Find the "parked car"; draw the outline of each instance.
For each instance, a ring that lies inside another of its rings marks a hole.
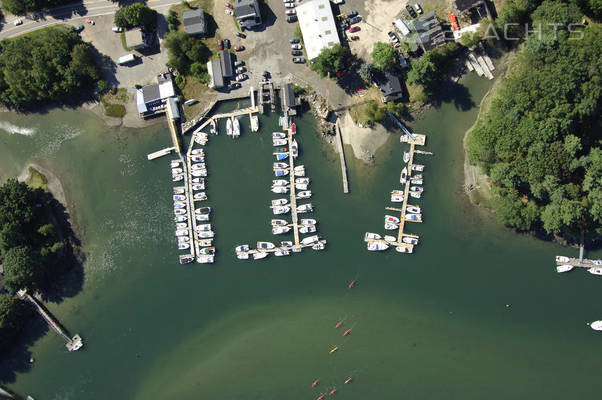
[[[295,0],[283,0],[284,3],[294,3]]]
[[[238,67],[237,67],[235,71],[238,75],[239,74],[246,72],[246,68],[242,66]]]
[[[222,40],[218,40],[217,42],[218,48],[219,50],[223,50],[224,49],[224,45]]]
[[[418,3],[415,3],[414,7],[418,14],[422,14],[423,12],[422,8],[421,7]]]
[[[294,9],[289,9],[285,11],[285,14],[288,15],[296,15],[296,10]]]
[[[300,40],[295,38],[291,38],[290,40],[289,38],[289,43],[293,44],[300,43]]]
[[[398,43],[399,41],[399,40],[395,33],[393,32],[388,32],[388,35],[393,43]]]
[[[78,32],[79,32],[83,31],[85,27],[83,26],[85,25],[80,25],[76,27],[73,27],[73,31]]]
[[[350,18],[348,21],[349,24],[352,25],[361,22],[362,19],[361,16],[357,16]]]
[[[227,2],[225,4],[226,9],[227,8],[233,9],[233,5]]]
[[[294,8],[296,7],[294,3],[285,3],[285,8]]]
[[[238,31],[234,34],[238,37],[245,39],[246,37],[247,36],[243,33]]]
[[[235,67],[244,66],[245,64],[245,62],[241,60],[237,61],[235,61],[234,65]]]
[[[225,39],[224,42],[224,47],[225,49],[229,49],[231,46],[230,40],[229,39]]]
[[[237,89],[241,87],[242,86],[241,84],[237,82],[234,82],[230,84],[230,89]]]
[[[409,5],[409,4],[405,6],[405,7],[407,11],[412,18],[417,18],[418,15],[417,14],[413,8]]]
[[[225,14],[233,16],[231,15],[234,15],[234,11],[228,8],[225,9]]]
[[[113,28],[112,26],[112,31],[115,32],[117,32],[118,33],[123,31],[123,28],[114,26]]]
[[[296,15],[289,15],[291,16],[287,16],[286,21],[290,23],[297,22],[297,20],[298,20]]]
[[[299,50],[292,50],[291,53],[292,56],[299,56],[303,55],[303,52]]]
[[[301,50],[303,48],[301,44],[292,44],[291,47],[292,50]]]
[[[333,3],[339,5],[344,3],[344,0],[332,0]]]
[[[92,25],[95,25],[95,22],[94,21],[89,19],[85,19],[85,21],[83,21]]]
[[[356,41],[360,39],[360,37],[355,35],[354,35],[349,38],[353,41]]]
[[[354,26],[349,29],[349,33],[353,33],[359,31],[360,29],[359,27],[355,26]]]
[[[245,74],[238,74],[236,77],[236,81],[239,82],[244,80],[247,79],[247,75]]]
[[[17,26],[23,24],[23,20],[22,19],[18,19],[14,21],[14,25]]]
[[[350,19],[358,15],[358,12],[357,11],[353,11],[349,13],[345,16],[345,18]]]
[[[304,63],[306,62],[305,58],[301,57],[297,57],[293,58],[293,60],[294,63],[300,63],[298,64]]]
[[[240,46],[235,46],[234,49],[237,53],[238,52],[242,51],[246,48],[244,46],[238,45]]]

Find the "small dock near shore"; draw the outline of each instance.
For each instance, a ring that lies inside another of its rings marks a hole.
[[[175,150],[175,147],[170,147],[148,154],[147,157],[148,160],[153,160],[160,157],[171,154],[171,152]]]
[[[569,265],[575,268],[582,268],[586,269],[591,273],[597,275],[602,275],[602,260],[596,260],[588,259],[584,258],[584,248],[582,244],[579,250],[579,258],[570,257],[564,256],[556,256],[555,258],[556,266],[559,267]]]
[[[343,186],[343,193],[349,193],[347,170],[344,152],[344,147],[341,134],[339,120],[338,118],[335,126],[337,146],[339,154]]]

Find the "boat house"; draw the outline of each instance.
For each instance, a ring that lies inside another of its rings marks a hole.
[[[207,24],[205,19],[205,15],[203,10],[199,8],[199,9],[184,12],[182,15],[183,23],[185,32],[189,35],[198,36],[203,38],[207,36]]]
[[[144,36],[141,28],[135,28],[125,32],[125,41],[127,47],[133,50],[140,50],[147,47],[147,45],[144,39]]]
[[[165,105],[169,98],[175,96],[175,92],[171,74],[167,73],[157,75],[157,83],[152,85],[145,86],[136,90],[136,99],[139,116],[146,117],[165,112]]]
[[[295,91],[294,93],[293,85],[289,83],[283,85],[280,91],[280,96],[282,111],[286,112],[290,115],[296,115],[296,108],[300,103],[300,99],[296,98]]]
[[[329,0],[312,0],[297,6],[296,11],[308,59],[313,60],[320,54],[322,50],[331,48],[336,44],[340,43],[339,37],[337,29]]]
[[[208,86],[213,89],[219,89],[224,87],[224,81],[221,67],[221,63],[219,59],[214,59],[207,62],[207,70],[210,77],[210,82],[209,80]]]
[[[262,24],[260,9],[257,0],[235,0],[233,5],[234,9],[234,14],[237,20],[241,30],[247,29],[248,30],[254,27]]]
[[[377,75],[375,79],[375,84],[379,89],[381,93],[381,99],[384,103],[398,99],[402,97],[403,93],[401,83],[399,77],[388,71],[384,71],[386,72]]]

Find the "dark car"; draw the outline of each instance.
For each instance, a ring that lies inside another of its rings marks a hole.
[[[305,58],[301,57],[295,57],[294,59],[293,57],[293,62],[296,63],[304,63],[306,62]]]
[[[292,56],[299,56],[303,55],[303,52],[299,50],[292,50],[291,53]]]
[[[358,15],[358,12],[357,11],[353,11],[349,13],[346,16],[347,19],[350,19]]]
[[[73,31],[78,32],[80,32],[85,28],[84,25],[80,25],[76,27],[73,27]]]
[[[296,15],[289,15],[288,17],[287,15],[286,21],[290,23],[297,22],[297,20],[298,20]]]
[[[246,37],[246,35],[241,32],[238,32],[238,31],[234,34],[238,37],[245,39]]]
[[[350,25],[358,23],[362,20],[361,16],[356,16],[354,17],[349,19],[348,22]]]
[[[230,41],[229,39],[225,39],[224,42],[224,47],[225,49],[229,49],[231,45]]]
[[[292,38],[294,39],[289,39],[289,42],[292,44],[300,43],[300,40],[298,39]]]
[[[412,18],[417,18],[417,14],[415,10],[414,10],[409,4],[405,7],[409,14]]]

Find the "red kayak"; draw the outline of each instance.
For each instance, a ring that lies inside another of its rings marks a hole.
[[[336,387],[334,390],[333,388],[333,390],[329,392],[329,396],[332,395],[334,395],[337,391]]]
[[[291,130],[293,133],[296,133],[296,124],[294,123],[292,123]]]
[[[348,329],[348,330],[344,332],[342,336],[347,336],[350,332],[351,334],[351,329]]]
[[[344,320],[342,320],[335,325],[335,329],[339,328],[342,324],[343,324]]]
[[[354,280],[348,285],[348,289],[352,289],[356,283],[356,281]]]
[[[323,393],[321,396],[316,399],[317,400],[323,400],[325,396]]]
[[[315,380],[312,384],[312,387],[316,387],[318,385],[319,381],[319,379]]]
[[[346,380],[345,380],[344,384],[347,384],[351,382],[353,378],[351,377],[350,377]]]

